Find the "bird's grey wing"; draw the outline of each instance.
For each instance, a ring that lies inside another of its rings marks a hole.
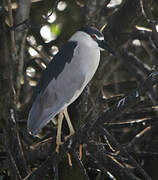
[[[77,42],[75,41],[68,41],[63,47],[54,57],[52,61],[51,60],[47,67],[42,74],[42,75],[33,93],[33,99],[32,97],[33,102],[34,102],[38,94],[39,94],[45,90],[51,80],[55,78],[56,79],[60,73],[61,73],[64,68],[66,63],[70,63],[72,59],[74,52],[75,47],[77,46]]]
[[[72,61],[74,53],[74,50],[78,43],[74,42],[68,42],[59,52],[49,64],[42,76],[40,80],[34,93],[34,96],[33,101],[34,99],[33,105],[29,114],[28,125],[28,129],[32,134],[36,134],[39,130],[41,128],[45,126],[50,120],[52,118],[58,113],[66,106],[69,104],[77,90],[79,90],[83,84],[84,78],[78,66],[77,59]],[[80,93],[78,93],[77,97]]]

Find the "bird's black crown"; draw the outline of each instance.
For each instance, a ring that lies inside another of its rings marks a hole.
[[[90,35],[95,34],[99,37],[104,37],[102,33],[96,28],[95,27],[84,26],[78,30],[81,31],[85,32]]]

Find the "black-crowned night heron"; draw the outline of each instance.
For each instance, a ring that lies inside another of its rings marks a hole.
[[[67,111],[67,107],[77,99],[82,92],[85,87],[92,78],[98,67],[100,59],[100,50],[106,49],[112,53],[113,53],[112,49],[105,43],[103,34],[100,31],[93,27],[83,27],[78,31],[68,40],[60,51],[55,55],[53,59],[48,65],[46,69],[43,73],[38,83],[33,95],[33,104],[29,114],[28,122],[27,123],[28,129],[31,134],[36,135],[41,128],[42,128],[59,113],[56,143],[57,144],[56,151],[59,152],[59,146],[62,142],[61,141],[61,134],[62,122],[64,115],[66,119],[70,132],[70,133],[65,139],[74,134],[74,130],[72,125]]]

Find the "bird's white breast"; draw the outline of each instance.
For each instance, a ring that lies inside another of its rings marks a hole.
[[[100,59],[100,50],[97,43],[96,42],[92,40],[90,36],[86,34],[81,32],[76,32],[79,33],[80,33],[80,35],[76,37],[80,37],[82,39],[77,39],[78,42],[78,45],[74,53],[74,61],[77,61],[73,63],[77,63],[78,67],[79,68],[75,70],[77,71],[79,70],[84,77],[85,79],[80,89],[77,90],[71,100],[70,104],[77,99],[77,98],[82,92],[86,85],[87,85],[94,75],[98,67]],[[71,39],[73,40],[77,40],[75,39],[73,39],[73,35]]]
[[[82,46],[80,47],[79,48],[80,54],[82,54],[81,57],[80,56],[78,60],[80,63],[82,72],[85,76],[85,82],[86,84],[91,80],[95,73],[98,67],[100,59],[100,52],[99,48],[91,48]]]

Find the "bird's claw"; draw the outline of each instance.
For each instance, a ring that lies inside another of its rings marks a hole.
[[[70,134],[64,137],[65,142],[66,141],[75,133],[70,133]]]
[[[64,144],[62,143],[64,142],[56,142],[56,152],[59,153],[59,149],[60,145]]]

